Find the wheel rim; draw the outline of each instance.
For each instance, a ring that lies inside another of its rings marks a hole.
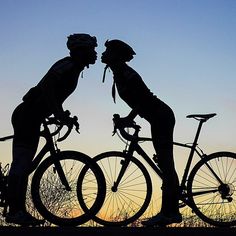
[[[90,158],[81,154],[77,154],[77,152],[63,152],[63,157],[61,153],[60,162],[71,189],[69,192],[60,181],[52,160],[50,159],[45,160],[37,170],[37,175],[33,175],[32,194],[34,203],[39,212],[49,221],[54,224],[63,226],[64,225],[74,226],[84,223],[90,219],[92,215],[98,211],[102,203],[102,201],[98,207],[98,195],[94,196],[94,201],[90,202],[90,206],[95,208],[85,211],[81,207],[78,200],[78,192],[77,187],[78,177],[85,166],[89,165],[91,168],[89,178],[93,178],[93,183],[100,189],[105,186],[105,180],[102,178],[98,181],[97,171],[100,170],[101,177],[103,177],[101,170],[96,168],[95,163],[91,166]],[[88,177],[87,175],[83,184],[91,184],[87,181]],[[98,190],[96,190],[96,194],[98,194]]]
[[[151,181],[149,175],[147,178],[148,172],[146,175],[146,179],[142,172],[147,172],[144,167],[140,167],[137,163],[138,161],[131,162],[120,184],[117,189],[113,187],[114,182],[116,179],[124,159],[124,156],[118,153],[112,156],[104,156],[104,158],[98,158],[96,161],[99,165],[103,172],[106,180],[106,195],[104,203],[98,214],[96,216],[95,221],[101,224],[106,225],[115,225],[119,226],[126,225],[132,222],[138,218],[147,208],[151,198],[151,194],[152,190]]]
[[[235,189],[236,183],[236,155],[227,155],[229,156],[222,154],[218,156],[213,155],[206,161],[209,165],[216,173],[219,176],[223,183],[219,183],[219,182],[209,170],[205,164],[204,166],[202,160],[193,170],[190,176],[189,180],[190,184],[188,188],[189,192],[191,192],[191,200],[193,203],[194,210],[198,216],[208,223],[218,226],[227,226],[234,225],[236,222],[235,218],[236,206],[236,193]]]

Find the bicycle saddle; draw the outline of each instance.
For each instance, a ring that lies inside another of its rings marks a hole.
[[[192,114],[185,117],[189,118],[193,118],[196,119],[207,120],[215,116],[217,114],[215,113],[212,113],[208,114]]]

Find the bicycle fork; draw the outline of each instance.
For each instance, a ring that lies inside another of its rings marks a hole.
[[[65,175],[64,171],[60,162],[57,156],[60,155],[60,151],[58,149],[57,152],[53,155],[54,159],[55,170],[57,173],[61,181],[62,185],[64,185],[66,190],[69,191],[71,191],[71,188],[67,179]]]
[[[47,141],[47,143],[45,147],[42,151],[43,153],[45,148],[45,150],[50,152],[52,159],[53,157],[53,161],[55,168],[55,170],[53,171],[57,172],[58,175],[60,179],[62,184],[64,185],[66,190],[69,191],[71,191],[71,187],[70,187],[64,172],[59,159],[58,156],[60,156],[60,149],[58,149],[56,143],[54,144],[52,137],[50,136],[50,132],[48,127],[46,126],[48,125],[44,125],[44,129],[45,129],[44,135]]]
[[[125,172],[128,167],[129,164],[132,157],[133,150],[131,146],[129,149],[129,151],[125,151],[124,149],[124,153],[126,158],[120,162],[121,166],[122,166],[120,171],[118,175],[116,180],[114,182],[113,186],[111,188],[112,192],[117,192],[118,188],[119,185],[121,181],[123,176],[124,176]]]

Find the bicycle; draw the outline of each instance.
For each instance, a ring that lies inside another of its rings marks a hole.
[[[139,137],[139,132],[141,127],[135,124],[131,125],[133,129],[133,134],[129,133],[121,122],[119,115],[115,114],[113,119],[114,123],[114,134],[118,133],[120,137],[127,141],[126,147],[123,152],[117,151],[112,151],[99,154],[94,159],[102,169],[106,179],[107,192],[104,204],[94,219],[98,223],[105,226],[125,226],[137,220],[145,211],[149,205],[152,194],[152,184],[150,175],[143,163],[133,156],[135,151],[154,171],[161,179],[162,173],[158,165],[157,157],[155,154],[152,160],[138,143],[152,140],[151,138]],[[193,118],[199,121],[198,126],[194,140],[192,144],[187,144],[174,142],[174,145],[189,149],[190,151],[183,175],[180,184],[180,198],[179,207],[189,206],[196,215],[204,221],[214,226],[225,227],[236,226],[236,154],[231,152],[218,152],[207,155],[199,148],[197,143],[203,123],[217,114],[198,114],[196,115],[188,115],[187,118]],[[195,153],[201,158],[190,170],[191,164]],[[84,198],[80,195],[79,200],[82,208],[87,210],[87,205],[83,200]],[[81,181],[86,172],[86,167],[79,179]]]
[[[46,141],[43,147],[33,159],[30,173],[33,173],[31,184],[31,194],[33,203],[35,207],[41,215],[43,217],[50,222],[59,226],[76,226],[84,223],[91,219],[99,210],[103,203],[105,196],[105,178],[100,168],[90,157],[83,153],[76,151],[66,150],[68,151],[60,151],[56,143],[66,139],[69,136],[74,126],[77,132],[79,129],[79,125],[77,121],[77,117],[68,117],[68,121],[66,124],[59,121],[53,117],[49,117],[42,123],[43,127],[41,135]],[[1,202],[0,207],[4,208],[3,213],[4,217],[6,215],[8,206],[7,203],[7,181],[8,171],[1,172],[0,191]],[[77,197],[79,191],[84,191],[83,194],[91,197],[86,201],[89,206],[85,212],[80,206]],[[85,188],[81,189],[77,182],[77,178],[85,165],[89,170],[81,183]],[[60,132],[65,125],[68,129],[61,138],[60,136]],[[14,137],[11,135],[0,139],[0,141],[5,141]],[[55,125],[55,130],[51,133],[52,125]],[[51,154],[42,160],[47,153]]]

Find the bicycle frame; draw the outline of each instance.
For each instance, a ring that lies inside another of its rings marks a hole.
[[[36,155],[32,161],[31,166],[29,173],[30,174],[34,172],[34,171],[39,165],[45,155],[49,152],[50,154],[50,158],[53,158],[53,161],[57,172],[63,185],[65,186],[66,190],[70,191],[71,189],[67,180],[65,176],[64,172],[60,163],[58,160],[57,156],[60,155],[60,151],[54,143],[52,137],[60,131],[62,127],[59,127],[58,130],[53,133],[50,132],[48,125],[45,121],[41,124],[43,125],[44,129],[41,133],[41,137],[44,137],[46,141],[45,145],[41,148],[40,152]],[[10,136],[5,136],[7,137],[0,138],[0,141],[3,141],[11,139],[15,136],[12,135]]]
[[[53,158],[53,161],[57,172],[62,183],[65,187],[67,191],[71,191],[71,187],[70,187],[68,182],[65,176],[64,172],[60,163],[58,160],[57,156],[60,154],[60,151],[54,143],[53,140],[52,136],[53,136],[50,132],[50,131],[46,123],[44,121],[43,123],[44,129],[40,136],[42,136],[46,139],[46,143],[41,150],[35,157],[32,162],[31,173],[35,170],[43,158],[46,154],[48,151],[51,155],[51,158]]]
[[[50,152],[52,154],[56,154],[56,152],[57,152],[55,147],[51,136],[50,133],[49,129],[46,124],[42,124],[44,125],[44,131],[42,132],[42,136],[45,138],[46,142],[46,143],[42,148],[39,153],[35,156],[32,162],[32,164],[30,172],[31,173],[35,170],[43,158],[46,154],[48,152]]]
[[[132,157],[134,152],[137,152],[147,163],[155,172],[162,180],[162,172],[161,170],[143,149],[139,144],[139,142],[144,141],[152,141],[152,139],[151,138],[147,138],[139,137],[138,136],[139,129],[135,129],[135,131],[133,135],[127,150],[124,150],[124,152],[127,156],[127,157],[122,164],[122,167],[117,179],[114,184],[113,188],[116,190],[126,169]],[[199,119],[199,124],[192,144],[185,144],[177,142],[173,142],[173,145],[178,146],[185,148],[189,148],[190,150],[187,161],[182,178],[180,184],[180,186],[181,194],[184,195],[184,190],[186,190],[186,187],[187,179],[189,175],[192,162],[195,153],[199,156],[200,160],[207,156],[205,155],[201,149],[201,153],[197,148],[197,144],[202,127],[203,123],[207,121],[207,120],[215,115],[216,114],[211,114],[212,116],[207,117]],[[221,184],[223,183],[222,182],[209,165],[206,163],[207,167],[208,167],[219,182]],[[200,191],[199,193],[195,193],[194,195],[202,194]],[[194,116],[189,116],[189,118],[193,117],[194,119]]]
[[[122,176],[125,171],[125,170],[128,165],[129,161],[132,157],[134,152],[137,152],[146,162],[162,180],[162,172],[158,166],[149,156],[137,142],[131,142],[129,146],[128,150],[124,150],[124,153],[127,154],[127,159],[126,157],[127,163],[127,165],[122,165],[125,167],[122,167],[123,171],[121,170],[120,174],[116,182],[117,187],[119,183]],[[180,146],[182,147],[191,149],[188,159],[186,167],[184,171],[184,174],[181,180],[180,188],[185,189],[185,185],[187,181],[187,178],[189,174],[192,161],[194,153],[196,152],[200,158],[204,158],[202,157],[206,154],[202,154],[192,145],[188,144],[184,144],[176,142],[172,143],[176,146]],[[142,141],[151,141],[153,140],[150,138],[145,138],[145,140],[143,138]]]

